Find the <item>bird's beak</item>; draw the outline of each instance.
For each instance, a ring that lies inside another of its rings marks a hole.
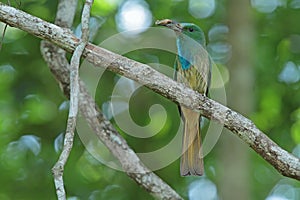
[[[181,27],[180,23],[177,22],[169,19],[165,19],[161,20],[157,20],[155,23],[156,25],[163,26],[167,27],[173,30],[178,33],[182,31],[182,25]]]

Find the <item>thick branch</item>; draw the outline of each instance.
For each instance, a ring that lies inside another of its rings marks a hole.
[[[148,66],[113,53],[89,43],[84,51],[84,55],[88,61],[99,67],[107,67],[107,69],[113,71],[142,84],[170,99],[185,106],[196,110],[200,110],[205,117],[215,120],[222,124],[238,136],[273,166],[283,175],[300,180],[300,159],[294,156],[281,148],[256,127],[251,121],[240,114],[178,83],[156,71]],[[71,53],[79,41],[73,34],[66,30],[25,13],[11,7],[0,4],[0,20],[12,26],[19,28],[36,36],[50,41],[60,46]]]
[[[167,184],[143,165],[132,149],[128,146],[126,142],[113,127],[109,121],[105,119],[93,99],[88,93],[83,82],[79,81],[79,109],[86,119],[90,126],[101,140],[107,146],[120,162],[128,175],[151,194],[160,199],[181,199],[181,197]],[[65,51],[54,45],[46,41],[42,41],[41,46],[41,51],[46,62],[47,62],[50,69],[59,83],[66,96],[70,99],[70,86],[69,71],[70,67],[65,55]],[[68,6],[66,1],[60,1],[59,8],[57,15],[56,22],[57,24],[69,27],[73,18],[64,18],[64,9],[73,9],[74,12],[75,3],[68,2],[72,4]],[[58,197],[60,198],[60,195],[65,194],[64,189],[62,174],[60,174],[55,177],[55,183],[57,190]],[[82,31],[84,40],[88,40],[88,35],[87,31]],[[82,28],[88,30],[87,26],[88,20],[84,20],[86,21]],[[130,173],[136,170],[138,169],[137,173]],[[117,143],[116,141],[121,141],[121,143]],[[60,6],[62,4],[65,6]]]
[[[127,143],[113,127],[110,122],[106,119],[100,111],[93,98],[89,95],[87,90],[82,81],[78,82],[80,87],[79,100],[79,108],[89,125],[100,139],[120,162],[124,170],[134,180],[142,187],[148,191],[154,196],[160,199],[182,199],[173,189],[156,175],[144,166],[133,150],[129,147]],[[43,49],[42,51],[44,59],[46,60],[51,70],[61,85],[65,95],[69,97],[69,81],[68,76],[69,70],[69,65],[66,60],[61,57],[57,58],[57,54],[61,54],[63,50],[44,40],[41,45]]]

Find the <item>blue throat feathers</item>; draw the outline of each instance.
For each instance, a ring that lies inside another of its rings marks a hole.
[[[190,61],[186,59],[190,59],[189,58],[187,53],[191,50],[187,49],[186,50],[186,45],[183,44],[182,39],[178,38],[177,38],[176,42],[177,44],[178,56],[180,64],[182,69],[185,70],[189,69],[191,65]]]
[[[181,66],[181,68],[184,70],[186,70],[190,68],[191,64],[190,62],[181,56],[180,55],[178,56]]]
[[[205,48],[205,39],[194,40],[194,39],[189,37],[189,36],[182,34],[181,34],[177,37],[176,42],[178,54],[178,57],[181,67],[183,70],[187,70],[191,68],[195,61],[195,57],[197,57],[197,54]],[[204,38],[204,35],[201,37]]]
[[[195,54],[198,53],[199,49],[199,42],[198,42],[186,36],[182,35],[177,38],[176,42],[178,54],[178,58],[182,69],[184,70],[188,70],[194,64]]]

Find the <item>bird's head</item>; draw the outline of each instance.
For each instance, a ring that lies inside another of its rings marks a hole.
[[[195,40],[201,44],[201,45],[205,46],[205,36],[201,28],[198,26],[192,23],[179,23],[175,21],[168,19],[165,19],[161,20],[157,20],[155,24],[160,26],[164,26],[169,28],[173,30],[178,35],[183,34]]]

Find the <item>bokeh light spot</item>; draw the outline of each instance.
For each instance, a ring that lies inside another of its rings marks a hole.
[[[210,16],[214,13],[216,5],[215,2],[215,0],[190,0],[189,3],[189,10],[190,14],[194,16],[196,18],[206,18]]]
[[[148,4],[143,1],[135,0],[133,1],[127,1],[123,4],[121,6],[116,16],[117,27],[120,32],[123,31],[130,31],[130,34],[136,35],[146,30],[151,24],[152,20],[152,16],[151,12],[148,7]]]

